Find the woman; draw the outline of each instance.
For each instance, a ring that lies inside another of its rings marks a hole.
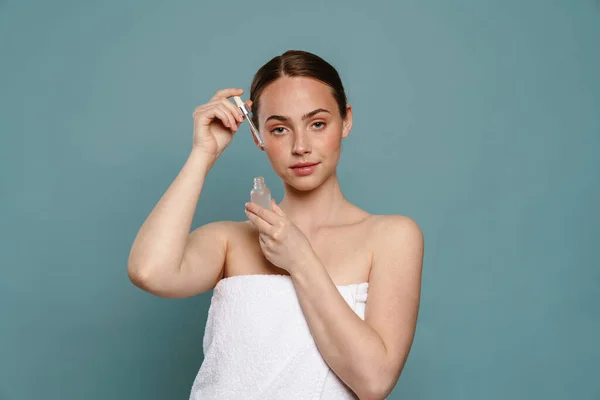
[[[285,195],[280,204],[272,203],[272,211],[248,202],[245,208],[248,220],[242,222],[224,221],[209,223],[189,233],[205,177],[243,122],[242,114],[229,98],[244,94],[242,89],[224,89],[194,111],[193,147],[185,165],[142,226],[132,246],[127,270],[134,285],[162,297],[187,297],[214,289],[204,340],[205,357],[191,392],[191,399],[343,398],[384,399],[396,384],[412,344],[418,312],[424,239],[417,224],[406,216],[369,214],[344,199],[336,174],[342,140],[350,134],[353,114],[337,71],[323,59],[304,51],[289,51],[265,64],[255,75],[247,105],[252,110],[253,120],[265,140],[265,151],[275,172],[284,181]]]

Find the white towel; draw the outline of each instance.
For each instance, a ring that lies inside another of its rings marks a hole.
[[[299,304],[291,278],[285,275],[243,275],[221,279],[213,290],[203,342],[204,359],[191,390],[190,400],[262,399],[357,399],[356,395],[336,376],[323,359],[315,343]],[[367,297],[368,282],[337,287],[349,306],[363,319]]]

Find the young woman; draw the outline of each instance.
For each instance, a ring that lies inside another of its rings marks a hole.
[[[244,118],[230,98],[243,95],[243,89],[224,89],[194,111],[193,147],[185,165],[142,226],[131,249],[127,272],[134,285],[161,297],[186,297],[214,289],[204,340],[204,360],[192,388],[191,399],[313,399],[383,399],[393,390],[405,363],[414,337],[419,304],[424,240],[418,225],[407,216],[370,214],[344,199],[336,174],[343,139],[347,138],[352,128],[352,112],[336,69],[318,56],[304,51],[289,51],[265,64],[254,77],[247,105],[266,145],[264,149],[276,174],[283,180],[286,195],[278,205],[274,200],[270,211],[251,202],[245,205],[247,221],[217,221],[189,231],[206,175],[234,136]]]

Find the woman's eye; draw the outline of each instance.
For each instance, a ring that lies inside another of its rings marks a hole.
[[[283,132],[284,128],[283,127],[279,127],[277,128],[273,128],[275,129],[271,130],[271,134],[272,133],[276,135],[279,135],[285,133]]]
[[[324,128],[325,127],[325,123],[323,122],[315,122],[313,125],[316,129],[320,129],[319,130]]]

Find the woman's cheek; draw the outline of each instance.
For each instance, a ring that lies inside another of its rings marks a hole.
[[[265,151],[272,165],[276,168],[282,164],[285,164],[285,150],[283,144],[279,141],[274,140],[268,143]]]
[[[331,134],[324,136],[324,140],[323,145],[327,152],[329,153],[334,152],[339,150],[341,146],[341,135]]]

